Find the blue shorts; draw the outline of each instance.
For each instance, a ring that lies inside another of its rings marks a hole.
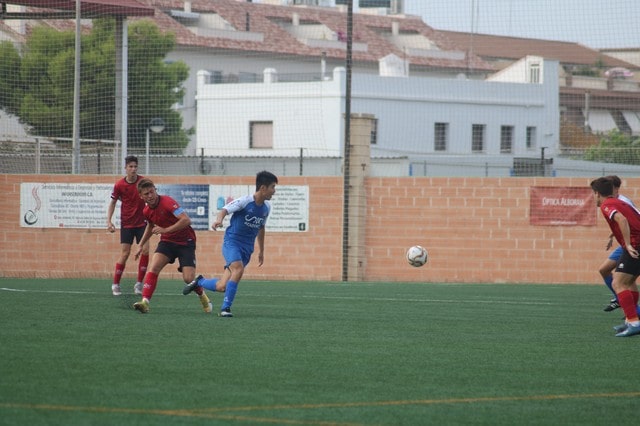
[[[622,255],[624,251],[624,249],[620,246],[619,245],[616,249],[611,252],[609,256],[609,260],[615,261],[617,263]]]
[[[254,246],[247,246],[225,240],[222,246],[222,253],[226,263],[224,268],[226,268],[232,263],[238,261],[242,261],[244,267],[249,263],[252,254],[254,250]]]

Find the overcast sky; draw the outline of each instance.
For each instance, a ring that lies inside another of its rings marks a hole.
[[[640,0],[405,0],[405,13],[423,16],[425,23],[437,29],[531,38],[576,42],[592,48],[618,48],[631,47],[640,48]]]

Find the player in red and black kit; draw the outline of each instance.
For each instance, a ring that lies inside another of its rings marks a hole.
[[[640,321],[637,311],[637,306],[639,298],[639,293],[636,280],[640,273],[640,255],[638,251],[640,247],[640,213],[632,206],[614,195],[614,183],[607,177],[592,180],[591,185],[596,201],[616,240],[624,250],[613,275],[612,287],[616,294],[619,303],[625,315],[625,323],[614,327],[617,337],[627,337],[640,334]]]
[[[120,231],[121,253],[116,263],[112,287],[112,295],[117,296],[121,295],[120,283],[134,240],[140,244],[146,225],[146,221],[142,213],[146,203],[140,198],[137,188],[137,184],[143,177],[137,174],[138,160],[136,156],[126,156],[125,161],[126,176],[115,183],[107,213],[107,228],[109,232],[115,232],[115,227],[112,221],[117,201],[121,201],[121,227]],[[138,266],[137,280],[134,286],[134,294],[142,294],[142,282],[147,269],[149,258],[149,243],[141,245],[142,250]]]
[[[143,213],[148,223],[141,241],[141,245],[148,243],[152,235],[160,235],[160,240],[151,260],[149,267],[145,276],[141,301],[134,304],[134,308],[142,313],[147,313],[149,309],[149,302],[156,288],[159,274],[164,267],[178,259],[179,263],[178,270],[182,272],[183,280],[187,284],[194,280],[196,261],[195,253],[196,247],[196,234],[191,226],[191,220],[186,212],[172,197],[165,195],[161,196],[157,194],[154,183],[150,179],[144,178],[138,184],[139,195],[146,203]],[[213,309],[209,299],[202,288],[195,290],[206,313],[210,313]],[[142,252],[142,246],[136,254],[136,259]]]

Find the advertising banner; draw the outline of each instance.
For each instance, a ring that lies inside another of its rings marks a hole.
[[[107,209],[110,203],[113,184],[51,183],[22,183],[20,191],[20,225],[24,227],[45,228],[86,228],[105,229]],[[210,230],[217,213],[225,204],[235,198],[255,193],[255,185],[223,185],[157,184],[158,194],[171,196],[183,207],[192,220],[192,227],[196,230]],[[266,226],[268,232],[304,232],[308,230],[309,222],[309,186],[277,186],[276,193],[271,201],[272,210]],[[120,203],[118,201],[113,219],[114,224],[119,228],[120,224]],[[224,226],[228,225],[230,216],[226,217]]]
[[[557,226],[595,226],[597,210],[593,192],[590,187],[530,187],[530,225]]]
[[[51,183],[21,183],[20,224],[24,227],[47,228],[99,228],[106,229],[106,214],[114,184]],[[119,207],[114,223],[119,225]]]

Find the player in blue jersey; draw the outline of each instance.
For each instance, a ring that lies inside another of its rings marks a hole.
[[[604,311],[609,312],[619,308],[620,306],[615,292],[612,287],[613,276],[613,272],[617,266],[620,258],[624,250],[621,246],[619,246],[611,252],[609,256],[599,267],[599,272],[602,277],[605,284],[613,295],[610,303],[605,306]],[[615,175],[605,177],[613,183],[614,190],[613,195],[628,204],[637,209],[633,202],[627,197],[618,193],[622,183],[620,178]],[[613,243],[614,236],[612,232],[610,235],[606,250],[610,249]]]
[[[213,291],[225,292],[219,315],[223,317],[232,317],[231,308],[237,291],[238,285],[243,275],[245,266],[249,263],[257,240],[258,248],[258,266],[262,265],[264,261],[265,226],[271,209],[269,201],[276,192],[277,176],[267,171],[261,171],[256,176],[256,192],[252,195],[240,197],[226,204],[218,213],[212,226],[213,230],[222,227],[224,218],[231,213],[230,225],[225,232],[222,248],[222,253],[225,260],[224,271],[221,278],[206,279],[201,275],[182,289],[185,296],[200,287]]]

